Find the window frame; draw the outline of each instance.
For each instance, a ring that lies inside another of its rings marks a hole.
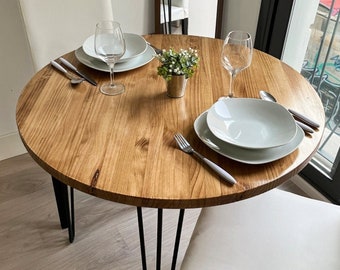
[[[262,0],[261,5],[254,47],[271,55],[281,60],[281,57],[290,20],[292,8],[294,4],[294,0]],[[314,187],[329,200],[334,203],[340,205],[340,151],[339,149],[333,165],[333,166],[329,174],[325,173],[316,162],[312,160],[299,174],[300,176]]]

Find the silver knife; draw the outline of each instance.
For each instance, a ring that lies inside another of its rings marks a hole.
[[[314,133],[314,130],[310,127],[303,123],[295,119],[296,124],[300,126],[306,133]]]
[[[90,83],[95,86],[97,85],[97,83],[86,75],[81,72],[74,66],[68,61],[65,59],[61,57],[58,59],[66,66],[75,72],[80,76]]]
[[[304,123],[314,128],[318,128],[321,126],[316,122],[314,121],[309,118],[308,118],[300,113],[296,112],[295,110],[289,109],[288,110],[289,112],[299,120]]]

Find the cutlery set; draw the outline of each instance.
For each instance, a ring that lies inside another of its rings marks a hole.
[[[97,85],[97,83],[86,75],[78,70],[77,68],[64,58],[60,57],[59,59],[61,62],[63,64],[74,72],[80,76],[81,77],[78,77],[69,72],[61,65],[57,62],[53,60],[50,63],[52,66],[61,72],[68,78],[69,78],[72,85],[76,85],[84,81],[85,80],[95,86]]]
[[[288,109],[289,112],[297,119],[298,119],[306,124],[311,127],[316,129],[320,127],[320,125],[314,121],[309,118],[308,118],[300,113],[294,110],[290,109]]]
[[[302,114],[291,109],[288,109],[289,112],[294,116],[295,120],[296,123],[307,133],[312,133],[315,131],[312,129],[316,129],[320,127],[320,125],[314,121],[310,119],[306,116],[302,115]],[[277,101],[274,96],[267,92],[263,90],[260,90],[259,94],[260,94],[261,99],[273,102],[277,102]]]
[[[81,72],[74,66],[68,61],[65,59],[61,57],[59,59],[62,63],[73,71],[85,80],[92,84],[92,85],[96,86],[97,84],[96,82],[83,73]]]

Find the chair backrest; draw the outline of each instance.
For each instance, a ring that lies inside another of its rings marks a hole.
[[[35,70],[37,71],[54,59],[64,54],[81,46],[85,39],[94,33],[95,29],[95,25],[98,21],[105,20],[113,20],[111,0],[44,0],[19,0],[19,2],[25,26],[33,60]]]
[[[318,91],[318,88],[319,90],[321,83],[322,85],[322,82],[328,78],[328,74],[323,74],[323,76],[317,75],[313,76],[310,80],[310,82],[312,85],[314,89]]]
[[[330,81],[327,78],[321,82],[320,85],[319,90],[319,94],[323,104],[326,116],[326,117],[330,117],[333,118],[338,115],[340,111],[339,108],[340,88],[340,84],[336,84]]]

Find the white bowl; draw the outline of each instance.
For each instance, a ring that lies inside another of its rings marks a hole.
[[[217,138],[234,145],[241,147],[255,149],[262,149],[281,146],[288,143],[294,138],[297,129],[295,121],[291,115],[284,107],[277,103],[258,99],[236,98],[223,98],[218,101],[209,109],[207,117],[207,123],[210,130]]]
[[[124,33],[124,37],[126,45],[126,51],[122,57],[118,62],[118,63],[127,61],[138,56],[142,54],[146,51],[147,47],[147,44],[145,40],[142,36],[134,34],[128,33]],[[100,59],[96,53],[94,47],[94,34],[86,39],[82,46],[85,53],[90,56],[95,58]]]
[[[194,123],[194,128],[197,135],[207,146],[216,152],[224,156],[237,161],[248,164],[262,164],[274,161],[284,157],[295,151],[303,139],[305,134],[303,130],[298,126],[296,134],[292,140],[288,143],[282,146],[263,149],[256,149],[242,148],[225,142],[215,137],[211,132],[207,125],[206,119],[208,111],[206,111],[197,118]]]
[[[128,61],[123,62],[121,63],[117,63],[114,67],[114,71],[115,73],[119,72],[123,72],[135,69],[143,66],[147,64],[151,61],[152,61],[156,53],[155,52],[149,45],[146,51],[146,52]],[[100,60],[96,58],[94,58],[88,55],[84,52],[82,47],[80,47],[76,50],[75,51],[75,55],[78,60],[83,64],[87,66],[96,70],[107,72],[110,72],[109,67],[107,64]]]

